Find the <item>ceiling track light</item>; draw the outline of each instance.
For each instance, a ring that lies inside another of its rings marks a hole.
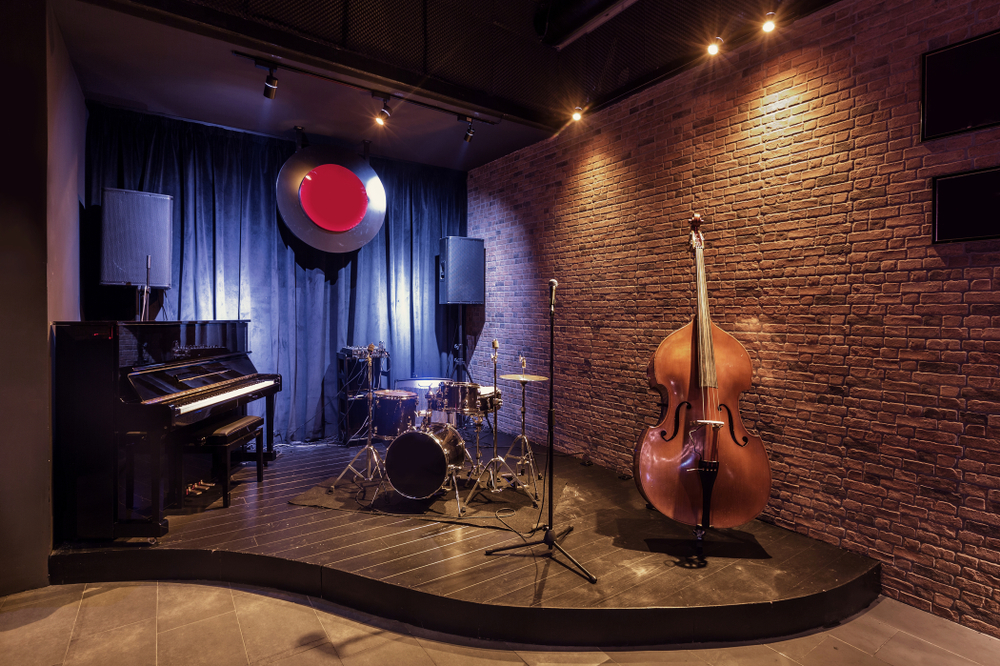
[[[762,30],[766,33],[770,33],[775,29],[776,25],[776,16],[775,12],[768,12],[765,17],[765,20],[762,26]]]
[[[391,109],[388,105],[388,98],[383,98],[383,103],[382,107],[378,112],[374,121],[380,126],[384,126],[390,117],[391,115]]]
[[[284,62],[279,63],[264,57],[233,50],[232,54],[237,57],[252,61],[255,67],[268,70],[268,75],[265,82],[264,96],[270,99],[275,97],[278,81],[274,73],[280,68],[368,93],[374,98],[382,100],[383,104],[376,117],[376,122],[380,125],[384,125],[391,115],[392,111],[387,102],[391,99],[442,113],[455,114],[456,111],[417,100],[400,93],[392,93],[376,90],[330,76],[291,65]],[[476,122],[492,125],[498,125],[501,120],[482,117],[477,114],[475,118]],[[471,122],[472,115],[458,116],[460,120]],[[420,90],[414,90],[415,94]]]
[[[583,110],[580,106],[576,106],[574,110],[571,117],[573,121],[578,121],[582,119],[583,115]]]
[[[269,68],[269,73],[265,80],[265,86],[263,92],[264,96],[269,99],[274,99],[275,97],[278,84],[278,79],[274,76],[275,68]]]
[[[468,123],[468,127],[465,133],[464,140],[466,142],[471,142],[475,133],[475,131],[473,127],[473,123],[471,117]]]
[[[716,37],[709,45],[707,49],[708,53],[713,56],[719,53],[724,40],[720,37]]]

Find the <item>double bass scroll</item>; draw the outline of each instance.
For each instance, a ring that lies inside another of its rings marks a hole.
[[[650,388],[660,393],[661,412],[659,424],[645,429],[634,451],[633,474],[639,491],[652,506],[671,519],[696,527],[699,540],[705,527],[729,528],[749,522],[762,511],[770,496],[771,474],[767,453],[760,438],[746,430],[739,416],[739,395],[751,387],[752,365],[743,344],[710,321],[701,216],[696,213],[691,220],[691,245],[695,256],[697,307],[693,321],[668,336],[660,344],[646,367]]]

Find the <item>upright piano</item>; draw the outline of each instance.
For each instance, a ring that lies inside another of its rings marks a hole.
[[[171,501],[180,501],[174,480],[179,479],[175,451],[210,426],[244,414],[246,404],[265,397],[265,428],[268,458],[273,459],[273,427],[274,397],[281,389],[281,375],[258,373],[249,357],[248,321],[121,322],[58,322],[54,324],[53,487],[55,541],[163,536],[169,527],[163,508]]]

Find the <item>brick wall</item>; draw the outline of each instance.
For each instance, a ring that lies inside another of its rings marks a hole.
[[[882,561],[885,594],[1000,637],[1000,241],[931,245],[931,176],[1000,165],[1000,128],[923,142],[919,139],[920,56],[929,50],[1000,28],[1000,3],[955,1],[878,2],[845,0],[766,37],[718,56],[564,129],[559,135],[471,172],[469,179],[469,235],[487,239],[486,319],[471,366],[478,379],[493,375],[488,340],[500,340],[499,374],[518,372],[517,351],[526,352],[529,373],[548,374],[548,279],[558,278],[556,321],[556,446],[626,473],[640,432],[659,418],[656,395],[648,389],[645,368],[658,343],[694,315],[693,266],[685,222],[695,210],[704,216],[712,319],[747,346],[754,366],[754,388],[741,399],[742,420],[763,437],[773,466],[773,488],[763,519]],[[548,387],[534,383],[528,390],[528,433],[533,441],[545,442]],[[519,387],[501,381],[505,401],[499,428],[510,433],[519,429]]]

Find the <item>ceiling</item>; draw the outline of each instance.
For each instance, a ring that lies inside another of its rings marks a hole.
[[[773,9],[784,23],[828,4],[833,0],[579,0],[103,0],[51,0],[54,12],[87,100],[293,140],[301,126],[310,143],[333,143],[363,152],[365,140],[373,155],[467,171],[555,134],[576,106],[593,112],[704,59],[704,46],[718,35],[730,49],[759,34],[760,18]],[[274,100],[263,96],[264,80],[272,66],[279,85]],[[383,128],[372,121],[386,99],[392,115]],[[474,140],[464,141],[469,118],[473,119]]]

